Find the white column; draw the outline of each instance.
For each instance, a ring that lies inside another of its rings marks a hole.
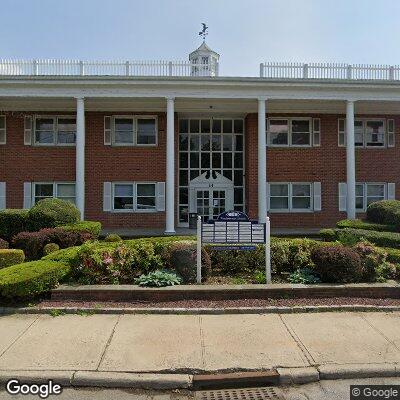
[[[84,98],[77,98],[76,130],[76,187],[76,204],[81,213],[81,219],[84,220],[85,196],[85,121]]]
[[[166,152],[167,150],[166,159],[166,226],[165,233],[170,234],[175,233],[174,221],[175,211],[174,199],[175,193],[175,147],[174,138],[175,134],[174,123],[174,98],[170,96],[167,100],[167,137]]]
[[[258,220],[261,224],[265,221],[267,214],[267,192],[266,155],[266,99],[261,97],[258,101]]]
[[[356,219],[355,204],[355,186],[356,182],[355,177],[355,146],[354,123],[354,102],[349,100],[348,100],[346,104],[346,158],[347,180],[347,219]]]

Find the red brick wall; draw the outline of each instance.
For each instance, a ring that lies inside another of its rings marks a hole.
[[[271,222],[274,227],[325,227],[332,226],[337,221],[346,217],[345,213],[338,212],[338,182],[346,182],[346,149],[338,146],[338,134],[337,130],[338,118],[344,118],[344,115],[308,115],[301,115],[321,119],[321,146],[308,148],[268,148],[267,153],[267,181],[272,182],[321,182],[322,206],[322,211],[310,213],[270,213]],[[397,195],[399,195],[400,185],[400,167],[392,161],[399,159],[400,153],[399,143],[394,148],[374,149],[356,149],[356,180],[360,182],[395,182]],[[257,183],[257,114],[249,114],[246,119],[246,183],[247,187],[246,200],[247,210],[252,218],[256,218],[258,210]],[[395,119],[396,133],[397,138],[400,126],[400,117],[392,116],[384,116]],[[369,115],[368,118],[378,118],[381,116],[373,116]],[[285,116],[284,114],[274,115],[269,116]]]
[[[165,181],[166,143],[166,113],[158,113],[159,134],[157,147],[121,147],[103,146],[103,116],[124,113],[86,112],[86,219],[99,220],[106,227],[122,227],[126,228],[147,227],[163,228],[165,224],[165,213],[103,213],[103,181]],[[298,182],[322,182],[322,211],[313,213],[271,214],[273,227],[313,227],[332,226],[337,220],[345,217],[345,213],[338,213],[338,183],[346,181],[346,149],[337,146],[337,119],[345,116],[325,115],[306,115],[321,118],[321,147],[305,148],[267,149],[267,177],[269,181]],[[75,181],[75,147],[47,147],[27,146],[23,144],[23,132],[24,124],[23,113],[7,114],[7,145],[0,145],[0,180],[7,183],[7,208],[21,208],[23,203],[23,182],[54,181]],[[356,180],[362,182],[395,182],[398,196],[400,195],[400,164],[394,160],[400,160],[400,143],[397,139],[396,147],[387,149],[356,149]],[[246,144],[246,209],[252,218],[257,218],[257,114],[249,114],[246,118],[245,140]],[[178,167],[178,122],[176,118],[176,184]],[[397,138],[400,126],[400,117],[386,116],[395,120]],[[178,201],[176,189],[176,205]]]

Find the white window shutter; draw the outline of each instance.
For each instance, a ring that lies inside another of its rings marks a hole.
[[[24,194],[23,203],[23,207],[24,209],[28,209],[31,208],[32,204],[32,186],[31,182],[24,182],[23,187],[23,196]]]
[[[338,118],[338,146],[343,147],[347,146],[346,145],[346,141],[345,124],[345,119],[340,118],[339,120]]]
[[[5,115],[1,116],[0,114],[0,145],[6,144],[6,117]]]
[[[387,186],[387,199],[390,200],[394,200],[396,198],[395,189],[395,183],[388,183]]]
[[[267,211],[271,210],[270,209],[270,185],[271,184],[267,183],[266,188],[266,193],[267,191],[266,195],[267,199],[266,197],[266,201],[267,205],[266,203]]]
[[[24,121],[24,145],[32,145],[32,116],[25,116]]]
[[[6,208],[6,183],[4,182],[0,182],[0,210]]]
[[[320,126],[320,118],[313,118],[312,122],[313,124],[313,146],[318,147],[320,146],[321,133]]]
[[[388,147],[395,147],[395,124],[394,119],[388,119],[387,122],[387,133]]]
[[[347,184],[345,183],[339,183],[339,211],[346,211],[347,209]]]
[[[165,182],[157,182],[156,189],[156,210],[159,211],[165,211]]]
[[[313,191],[314,197],[313,199],[314,211],[321,211],[322,207],[321,200],[321,183],[319,182],[314,182],[313,187]]]
[[[103,211],[108,212],[112,210],[112,183],[110,182],[104,182],[103,185]]]
[[[104,145],[111,145],[112,143],[112,121],[110,116],[105,116],[104,119]]]

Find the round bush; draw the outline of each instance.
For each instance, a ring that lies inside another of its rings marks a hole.
[[[373,222],[381,224],[396,225],[400,225],[400,201],[396,200],[382,200],[370,204],[367,209],[367,221]]]
[[[58,244],[54,243],[49,243],[44,246],[43,251],[44,256],[48,255],[49,254],[59,250],[60,248]]]
[[[311,253],[311,258],[315,266],[315,272],[317,272],[320,277],[322,282],[331,283],[348,283],[362,281],[363,271],[360,255],[355,251],[350,248],[339,246],[323,246],[318,248],[313,249]]]
[[[109,242],[118,242],[122,241],[121,237],[119,235],[115,234],[110,234],[105,237],[104,241]]]
[[[70,202],[58,199],[43,199],[34,205],[28,212],[28,223],[30,231],[37,231],[44,228],[51,228],[56,226],[69,224],[77,222],[80,220],[80,212],[76,206]]]
[[[9,243],[5,240],[0,238],[0,249],[8,249],[9,247]]]
[[[24,252],[22,250],[16,249],[0,249],[0,269],[19,264],[24,262],[25,258]]]
[[[197,274],[197,244],[190,241],[172,243],[168,251],[169,253],[167,257],[170,268],[175,271],[182,279],[184,283],[195,283]],[[202,259],[202,279],[207,278],[211,272],[211,261],[210,257],[204,248],[202,248],[201,261]]]

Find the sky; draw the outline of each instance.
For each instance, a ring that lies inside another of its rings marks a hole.
[[[206,43],[220,54],[220,75],[233,76],[258,76],[260,61],[291,62],[334,62],[400,65],[400,0],[162,0],[0,0],[0,59],[35,59],[44,58],[96,60],[186,60],[189,53],[199,46],[202,40],[198,35],[203,21],[210,27]]]

